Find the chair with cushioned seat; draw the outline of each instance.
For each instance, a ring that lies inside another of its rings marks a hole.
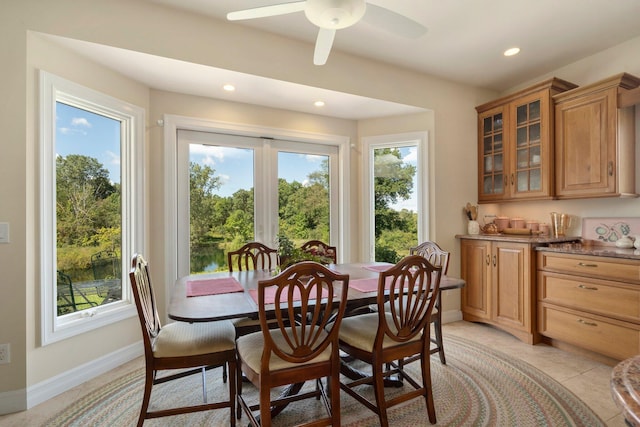
[[[316,256],[324,260],[328,260],[322,264],[328,264],[329,259],[333,264],[337,264],[337,250],[335,246],[331,246],[319,240],[310,240],[301,245],[301,250]]]
[[[230,272],[234,272],[234,267],[239,271],[260,269],[265,270],[270,270],[277,266],[277,250],[269,247],[259,242],[249,242],[237,250],[227,252],[228,268]]]
[[[430,358],[430,323],[432,311],[439,292],[442,267],[433,265],[424,257],[417,255],[409,255],[387,270],[381,272],[378,281],[377,312],[344,318],[339,332],[340,349],[351,357],[372,365],[372,376],[348,382],[341,383],[341,389],[378,415],[381,426],[385,427],[389,425],[387,412],[390,407],[420,396],[425,399],[429,421],[433,424],[437,422],[431,383]],[[413,389],[387,400],[385,396],[384,379],[396,374],[400,375]],[[422,384],[411,377],[404,369],[404,364],[395,362],[414,356],[418,354],[422,373]],[[372,384],[374,388],[375,404],[358,391],[358,387],[364,384]],[[388,286],[389,309],[385,310],[385,291]]]
[[[271,410],[278,411],[285,405],[311,397],[321,398],[328,413],[327,417],[312,420],[303,426],[340,426],[340,361],[338,347],[338,331],[346,306],[349,276],[337,273],[316,262],[304,261],[291,266],[275,277],[258,282],[259,317],[262,327],[261,331],[239,337],[236,343],[238,363],[238,379],[244,374],[259,390],[259,404],[250,404],[242,393],[242,382],[238,381],[238,417],[242,410],[249,416],[251,425],[267,427],[271,425]],[[315,381],[315,389],[290,396],[272,399],[271,390],[276,387],[303,383],[310,380]],[[268,328],[265,304],[267,294],[272,295],[277,327],[273,329]],[[328,393],[322,383],[322,378],[327,378]],[[259,409],[260,422],[253,413]],[[337,312],[334,305],[337,301]]]
[[[442,267],[442,275],[446,275],[448,270],[449,258],[449,252],[443,250],[435,242],[429,241],[425,241],[416,247],[410,248],[410,254],[423,256],[433,265]],[[434,306],[431,321],[434,325],[434,337],[430,339],[435,346],[430,349],[431,354],[439,353],[439,357],[442,364],[446,364],[442,334],[442,321],[441,298],[441,293],[438,293]]]
[[[273,261],[277,258],[277,250],[269,247],[259,242],[249,242],[236,251],[230,251],[227,255],[229,272],[233,272],[235,267],[236,271],[257,270],[270,270],[277,264]],[[261,330],[259,319],[247,318],[232,319],[233,324],[236,329],[236,337]]]
[[[235,426],[236,365],[235,350],[235,329],[229,321],[195,323],[175,322],[162,326],[158,316],[155,298],[147,263],[141,255],[137,254],[133,257],[131,270],[129,274],[142,332],[145,356],[145,383],[142,404],[137,425],[142,426],[145,419],[162,417],[207,410],[229,408],[230,425]],[[154,385],[202,372],[204,404],[149,411],[151,392]],[[228,366],[229,374],[229,394],[227,399],[207,404],[205,370],[218,366]],[[180,370],[178,373],[157,377],[158,371]]]

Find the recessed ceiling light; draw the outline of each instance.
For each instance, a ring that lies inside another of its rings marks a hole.
[[[320,100],[315,102],[314,101],[314,105],[317,107],[323,107],[325,104],[325,102]]]
[[[516,55],[517,54],[520,52],[520,48],[516,47],[512,47],[514,48],[506,49],[508,50],[504,51],[504,56],[508,56],[507,57]]]
[[[230,92],[235,91],[235,86],[234,86],[231,84],[225,84],[223,87],[224,90]]]

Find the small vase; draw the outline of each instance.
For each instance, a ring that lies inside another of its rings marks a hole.
[[[467,230],[469,235],[478,235],[480,232],[480,226],[478,222],[479,221],[471,220],[468,223],[468,228]]]

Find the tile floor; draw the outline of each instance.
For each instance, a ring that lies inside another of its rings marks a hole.
[[[512,336],[489,326],[461,321],[444,324],[444,335],[450,334],[473,340],[517,357],[541,370],[569,389],[587,404],[611,427],[625,427],[625,421],[611,397],[609,385],[611,367],[576,354],[566,352],[543,344],[531,346],[521,342]],[[107,374],[83,384],[29,410],[14,414],[0,415],[0,427],[40,426],[54,414],[85,394],[116,377],[143,366],[143,358],[138,358]]]

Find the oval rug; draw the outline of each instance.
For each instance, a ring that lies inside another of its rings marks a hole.
[[[605,425],[599,417],[570,391],[542,372],[528,364],[500,352],[459,337],[445,336],[447,365],[442,365],[437,357],[432,357],[431,367],[438,426],[583,426],[596,427]],[[136,424],[143,390],[143,370],[139,369],[114,380],[100,389],[88,394],[54,416],[44,425],[51,426],[132,426]],[[186,402],[201,403],[201,376],[195,375],[189,378],[155,386],[151,399],[154,408],[164,408]],[[218,410],[197,414],[189,414],[145,421],[145,426],[229,426],[228,410]],[[417,398],[389,410],[389,421],[391,426],[429,426],[424,399]],[[348,427],[373,427],[379,425],[377,416],[343,392],[341,398],[342,425]],[[274,426],[291,426],[322,413],[323,409],[320,403],[312,399],[292,405],[274,419]],[[220,368],[208,373],[208,395],[210,399],[227,394],[227,387],[222,383]],[[406,368],[419,379],[419,365],[415,361]],[[258,396],[252,385],[244,383],[243,394]],[[385,393],[391,397],[398,389],[388,388]],[[236,425],[247,426],[247,418],[243,417]],[[364,391],[373,396],[368,386],[363,386]]]

